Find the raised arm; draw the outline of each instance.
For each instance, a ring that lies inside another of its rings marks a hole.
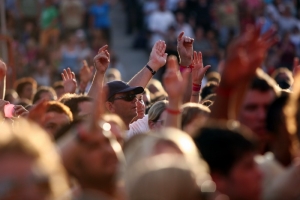
[[[177,49],[179,56],[179,62],[180,66],[187,67],[188,67],[192,64],[193,56],[193,45],[194,39],[186,36],[184,36],[184,32],[181,32],[178,37],[177,40]]]
[[[94,63],[96,70],[93,81],[91,87],[91,88],[88,93],[88,95],[95,99],[96,99],[97,95],[97,94],[102,88],[103,87],[104,75],[107,69],[110,62],[110,55],[107,49],[108,49],[108,45],[105,45],[99,49],[98,53],[94,58]]]
[[[267,51],[277,40],[273,35],[275,30],[271,30],[260,36],[260,27],[252,27],[248,29],[248,30],[229,46],[228,51],[227,57],[224,64],[224,69],[221,78],[221,82],[219,87],[217,90],[217,97],[212,108],[211,118],[220,119],[236,119],[238,110],[239,110],[244,97],[244,95],[248,85],[251,81],[255,74],[256,70],[261,64],[265,56]]]
[[[4,99],[6,87],[6,73],[7,69],[6,64],[2,61],[0,59],[0,95],[1,99]]]
[[[178,70],[178,65],[176,57],[172,56],[171,55],[168,59],[167,68],[165,74],[163,78],[163,81],[165,89],[168,94],[168,97],[169,103],[166,109],[167,115],[166,121],[165,124],[166,127],[172,127],[180,129],[181,119],[181,111],[180,109],[182,105],[184,92],[186,89],[188,81],[188,78],[189,72],[185,71],[181,74]]]
[[[193,45],[194,39],[186,36],[185,37],[184,32],[182,32],[178,35],[177,42],[177,49],[179,57],[179,63],[181,71],[185,70],[186,69],[191,72],[191,70],[190,70],[193,58]],[[188,78],[188,86],[184,94],[183,102],[189,102],[192,91],[192,75],[190,74]]]
[[[89,82],[92,80],[93,76],[94,67],[89,67],[87,61],[85,60],[83,60],[83,65],[80,70],[79,75],[80,79],[79,88],[79,93],[81,94],[85,94],[86,88],[87,87]]]
[[[191,102],[199,103],[200,99],[200,93],[202,80],[204,77],[206,72],[210,67],[210,65],[208,65],[204,67],[203,63],[202,54],[203,53],[199,52],[194,51],[194,56],[192,64],[193,67],[192,72],[192,92],[191,96],[190,101]]]
[[[133,77],[128,83],[131,86],[140,86],[145,88],[148,83],[152,77],[161,67],[165,65],[167,57],[167,54],[165,53],[166,47],[166,45],[164,41],[159,41],[157,42],[156,42],[152,49],[149,59],[149,61],[146,66]]]

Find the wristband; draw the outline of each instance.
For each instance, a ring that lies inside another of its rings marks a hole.
[[[146,65],[146,68],[153,74],[151,75],[155,75],[156,71],[155,71],[148,65]]]
[[[232,94],[233,90],[229,88],[224,88],[219,86],[216,90],[217,95],[225,97],[228,97]]]
[[[164,109],[170,114],[175,115],[181,114],[181,110],[173,110],[169,108]]]
[[[193,83],[193,85],[192,90],[196,92],[199,92],[201,89],[201,84],[197,84]]]
[[[180,71],[181,73],[186,70],[189,70],[189,72],[192,72],[192,69],[195,67],[191,65],[189,66],[180,66]]]

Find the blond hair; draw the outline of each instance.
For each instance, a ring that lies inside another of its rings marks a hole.
[[[26,155],[33,158],[38,169],[42,172],[48,177],[49,181],[50,191],[50,195],[49,199],[57,199],[61,198],[66,195],[69,189],[65,172],[58,154],[55,147],[47,133],[37,125],[24,119],[20,119],[15,122],[15,126],[13,127],[10,125],[5,123],[1,124],[2,128],[0,138],[0,155],[6,153],[16,153]]]

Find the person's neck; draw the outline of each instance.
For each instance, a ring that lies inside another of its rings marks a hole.
[[[129,120],[125,119],[122,119],[125,125],[127,130],[129,130],[129,125],[132,121],[134,119]]]

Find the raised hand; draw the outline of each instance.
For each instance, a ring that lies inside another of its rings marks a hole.
[[[43,99],[41,99],[34,105],[30,108],[29,113],[27,116],[27,118],[41,125],[42,124],[44,119],[43,116],[45,115],[48,105],[47,100]]]
[[[0,79],[4,78],[6,75],[7,68],[4,62],[0,60]]]
[[[235,86],[242,81],[248,80],[254,76],[256,70],[262,63],[267,51],[269,47],[276,43],[277,39],[273,35],[275,30],[270,30],[263,35],[259,37],[260,27],[256,28],[250,27],[243,35],[238,38],[229,46],[228,51],[227,57],[225,61],[221,81],[221,87],[231,88]]]
[[[177,40],[177,50],[179,55],[180,61],[180,65],[188,67],[187,66],[191,65],[193,57],[193,45],[194,39],[186,36],[184,36],[184,32],[181,32],[178,37]]]
[[[178,70],[178,66],[177,59],[175,56],[170,56],[168,59],[166,72],[165,73],[163,79],[163,81],[164,87],[169,96],[169,100],[171,100],[180,98],[181,101],[182,99],[182,98],[186,89],[188,84],[188,80],[187,75],[188,77],[189,72],[185,71],[181,75]]]
[[[148,65],[155,71],[159,70],[160,68],[166,64],[167,54],[165,53],[166,47],[166,45],[164,41],[159,41],[157,42],[156,42],[152,49],[151,53],[150,54]]]
[[[202,54],[203,53],[199,52],[194,51],[194,57],[192,63],[193,68],[192,73],[192,83],[201,85],[202,79],[203,79],[206,72],[206,71],[212,66],[208,65],[204,67],[203,63]]]
[[[110,55],[107,49],[108,49],[108,45],[105,45],[99,49],[98,53],[94,58],[94,62],[97,72],[104,74],[106,71],[109,65],[110,61]]]
[[[4,111],[4,106],[9,104],[10,102],[0,99],[0,112],[2,113],[2,117],[4,117],[5,116]]]
[[[63,73],[61,73],[61,74],[63,81],[64,89],[66,93],[75,93],[77,85],[77,82],[75,77],[75,73],[70,70],[70,69],[69,67],[66,71],[64,68]]]
[[[26,117],[29,113],[29,111],[22,106],[20,105],[15,105],[14,108],[14,113],[15,117],[21,116],[22,117]]]
[[[80,81],[84,83],[87,83],[92,80],[94,67],[89,67],[86,61],[87,60],[83,60],[83,65],[80,70],[79,74],[80,78]]]

